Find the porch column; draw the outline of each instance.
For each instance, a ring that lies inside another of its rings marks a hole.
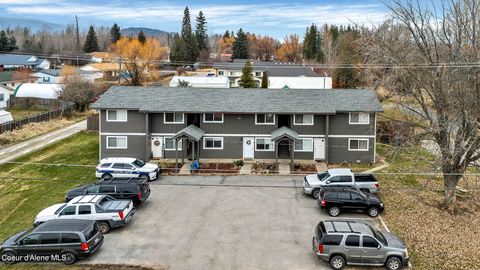
[[[178,167],[178,141],[175,137],[174,141],[175,147],[175,173],[177,173]]]
[[[192,161],[196,160],[195,159],[195,141],[192,141]]]
[[[289,140],[290,144],[290,148],[291,164],[290,168],[291,172],[294,171],[294,149],[295,141],[293,140]]]
[[[275,168],[278,172],[278,141],[274,141],[275,153]]]
[[[185,141],[186,140],[182,139],[182,164],[184,164],[184,159],[185,149],[189,147],[186,147],[185,146]],[[188,144],[186,145],[188,146]]]
[[[328,165],[328,161],[329,145],[329,115],[326,115],[325,122],[325,161],[326,165]]]
[[[198,141],[197,144],[198,145],[197,150],[197,157],[199,163],[200,161],[199,157],[200,151],[200,141]]]

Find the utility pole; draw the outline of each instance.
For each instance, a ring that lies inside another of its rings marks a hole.
[[[78,68],[79,64],[79,50],[80,46],[79,33],[78,18],[77,15],[75,15],[76,25],[76,65]]]

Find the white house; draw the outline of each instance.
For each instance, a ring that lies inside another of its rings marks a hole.
[[[118,76],[119,76],[120,72],[119,71],[120,67],[118,64],[112,63],[93,63],[82,66],[79,71],[80,76],[88,80],[93,81],[99,79],[106,79],[106,80],[114,78]]]
[[[65,77],[61,75],[61,69],[44,69],[46,70],[41,70],[32,74],[31,76],[35,78],[37,83],[51,83],[55,84],[62,83]]]
[[[1,124],[13,121],[13,118],[10,112],[4,110],[0,110],[0,124]]]
[[[299,77],[269,77],[268,80],[269,83],[268,86],[269,89],[332,89],[332,77],[307,77],[301,76]]]
[[[10,88],[2,85],[0,83],[0,109],[8,107],[7,106],[7,102],[9,101],[11,93],[12,95],[13,93],[13,89]]]
[[[13,70],[21,68],[29,68],[33,70],[50,69],[50,62],[45,59],[41,59],[33,55],[8,54],[0,54],[0,68],[4,70]]]
[[[59,84],[49,84],[29,83],[25,83],[20,85],[15,89],[14,96],[17,97],[29,97],[33,98],[52,99],[57,99],[60,94],[61,94],[63,90],[63,86]]]
[[[200,88],[230,88],[230,82],[227,76],[223,76],[214,77],[200,76],[174,76],[170,82],[170,87],[178,87],[180,81],[187,82],[189,87]]]

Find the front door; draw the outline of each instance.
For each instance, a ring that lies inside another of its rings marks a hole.
[[[385,260],[385,252],[383,248],[378,242],[377,240],[372,237],[368,236],[363,236],[362,247],[363,245],[363,252],[361,262],[367,264],[383,264]]]
[[[163,156],[163,142],[162,137],[152,137],[151,142],[152,157],[155,158],[162,158]]]
[[[243,140],[243,159],[254,159],[254,149],[255,141],[253,137],[244,137]]]
[[[325,160],[325,139],[323,138],[314,138],[314,160]]]

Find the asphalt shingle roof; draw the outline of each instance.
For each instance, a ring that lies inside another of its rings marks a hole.
[[[353,89],[339,89],[331,90],[303,89],[289,90],[233,88],[221,89],[191,88],[147,87],[119,86],[113,86],[106,92],[91,106],[95,109],[129,109],[150,112],[188,112],[192,113],[215,112],[242,113],[299,113],[332,114],[339,112],[373,112],[384,111],[375,93],[369,90]]]
[[[177,139],[179,139],[185,136],[190,138],[198,142],[201,139],[205,133],[205,131],[196,126],[192,124],[188,126],[177,132],[172,138]]]
[[[61,75],[61,69],[45,69],[37,72],[40,73],[41,73],[57,77]]]
[[[35,66],[43,61],[43,59],[37,58],[36,61],[27,61],[29,60],[33,57],[35,57],[33,55],[29,55],[11,54],[0,54],[0,65],[18,65],[31,66]]]
[[[275,141],[282,138],[287,137],[291,139],[296,141],[300,140],[298,133],[291,129],[285,126],[275,130],[271,133],[271,140],[274,141]]]
[[[264,61],[252,60],[253,71],[266,71],[269,77],[296,77],[300,76],[313,77],[318,77],[320,76],[313,71],[311,67],[306,67],[298,63],[286,62]],[[235,59],[234,62],[214,62],[213,67],[219,69],[230,70],[234,70],[241,71],[246,61],[246,60]]]

